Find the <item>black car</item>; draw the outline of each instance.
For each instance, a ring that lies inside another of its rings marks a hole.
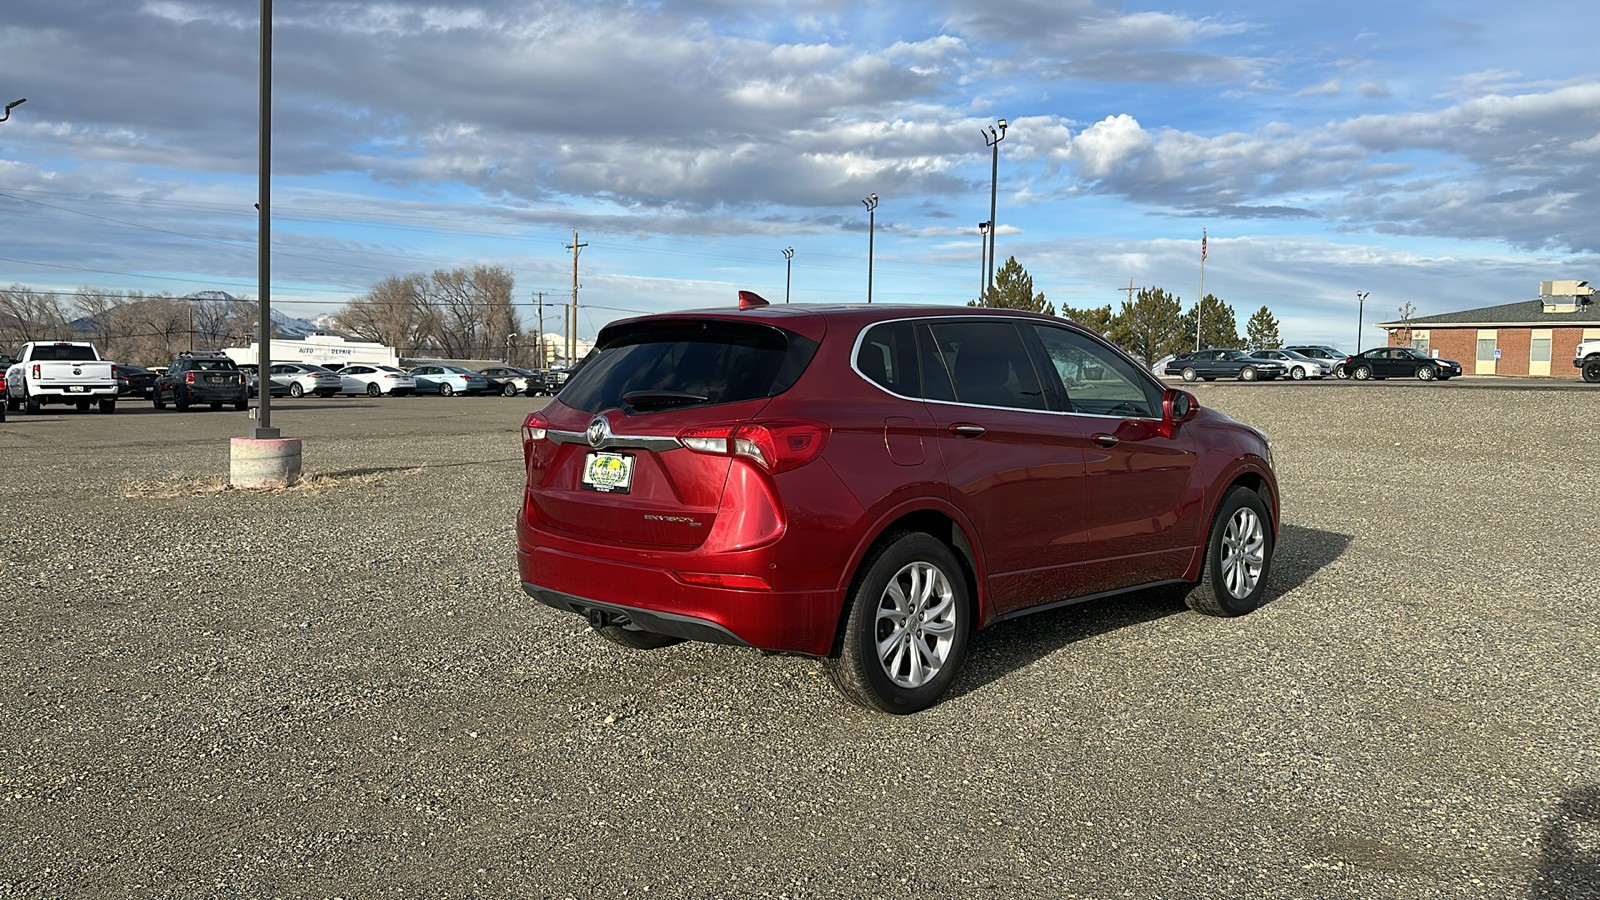
[[[1177,356],[1163,368],[1166,375],[1177,375],[1190,382],[1200,379],[1213,381],[1220,377],[1235,378],[1245,381],[1274,379],[1288,374],[1288,367],[1279,361],[1255,357],[1246,351],[1237,349],[1207,349]]]
[[[1431,357],[1411,347],[1390,346],[1376,348],[1353,355],[1344,361],[1344,367],[1349,376],[1356,380],[1378,380],[1394,377],[1409,378],[1414,377],[1420,380],[1444,380],[1461,375],[1463,370],[1459,362],[1455,360]]]
[[[544,386],[544,376],[535,371],[511,366],[493,366],[478,371],[489,383],[488,391],[506,396],[514,396],[520,394],[532,396],[540,392]]]
[[[177,410],[184,411],[192,404],[207,403],[214,409],[219,409],[226,403],[232,403],[237,410],[247,410],[249,393],[246,376],[230,358],[222,356],[194,356],[183,354],[174,359],[164,374],[157,378],[152,398],[155,409],[164,409],[169,398]]]
[[[155,384],[158,374],[141,366],[118,363],[116,369],[120,396],[134,395],[139,397],[150,398],[154,396]]]

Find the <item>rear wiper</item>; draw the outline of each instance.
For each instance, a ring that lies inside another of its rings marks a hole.
[[[623,395],[624,402],[636,409],[656,409],[669,407],[694,405],[708,402],[709,396],[685,392],[640,390],[629,392]]]

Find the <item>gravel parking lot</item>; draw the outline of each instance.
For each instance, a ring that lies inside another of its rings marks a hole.
[[[531,603],[516,583],[513,524],[521,483],[518,426],[539,398],[273,400],[274,424],[305,441],[306,485],[276,492],[226,491],[230,439],[250,425],[239,412],[158,413],[135,403],[110,416],[59,410],[0,422],[0,895],[23,897],[673,897],[1600,898],[1600,607],[1595,572],[1600,469],[1593,428],[1600,391],[1510,389],[1470,384],[1195,384],[1197,397],[1271,434],[1285,496],[1285,525],[1267,607],[1241,620],[1214,620],[1144,595],[1043,613],[981,632],[951,698],[924,714],[895,719],[844,706],[812,660],[695,644],[633,654],[590,635],[584,622]]]

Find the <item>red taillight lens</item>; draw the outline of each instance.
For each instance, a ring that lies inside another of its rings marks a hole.
[[[33,377],[38,380],[41,376],[41,372],[42,368],[40,364],[37,363],[33,365]]]
[[[192,384],[196,383],[196,376],[194,372],[189,372],[185,374],[185,384]]]
[[[118,368],[114,363],[111,367],[111,373],[113,378],[118,378]]]
[[[530,462],[535,444],[546,440],[547,434],[547,420],[541,412],[533,412],[526,417],[522,426],[522,440],[525,468]]]
[[[823,451],[830,429],[822,423],[799,420],[783,420],[747,423],[730,423],[689,428],[679,434],[679,440],[686,448],[699,453],[747,458],[768,472],[776,473],[800,467],[814,460]]]

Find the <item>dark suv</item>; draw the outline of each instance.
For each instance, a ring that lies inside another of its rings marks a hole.
[[[835,686],[853,702],[897,714],[933,704],[952,684],[973,630],[1028,612],[1148,587],[1175,588],[1195,610],[1226,617],[1250,612],[1262,601],[1278,529],[1278,488],[1265,436],[1158,382],[1143,366],[1091,332],[1058,318],[1009,310],[947,307],[770,305],[742,292],[740,308],[655,315],[616,322],[602,329],[595,353],[553,401],[527,417],[522,430],[527,482],[518,524],[518,561],[524,590],[543,604],[582,615],[602,635],[629,648],[655,648],[690,639],[820,656]]]
[[[212,409],[220,409],[226,402],[239,410],[247,410],[249,393],[246,376],[231,358],[220,356],[195,356],[181,353],[156,381],[152,398],[155,409],[164,409],[169,399],[178,411],[183,411],[193,404],[208,403]]]

